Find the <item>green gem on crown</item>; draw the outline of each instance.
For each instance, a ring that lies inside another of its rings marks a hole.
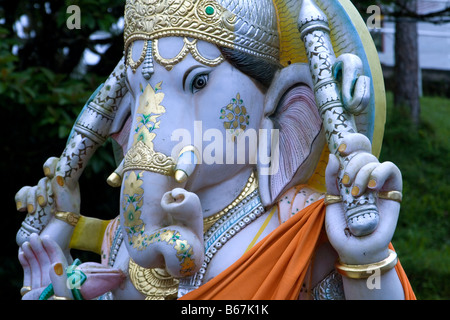
[[[215,11],[213,7],[211,6],[207,6],[205,10],[205,13],[208,15],[213,15]]]

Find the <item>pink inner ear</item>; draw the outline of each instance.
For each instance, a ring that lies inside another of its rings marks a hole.
[[[315,102],[314,94],[310,87],[302,84],[299,84],[288,91],[281,100],[277,109],[275,116],[273,117],[275,128],[280,130],[280,158],[279,169],[277,173],[271,177],[270,187],[272,199],[276,198],[294,178],[298,174],[309,177],[314,172],[297,172],[300,167],[307,159],[311,155],[313,143],[321,131],[322,121],[317,109]]]
[[[124,157],[128,149],[128,142],[132,123],[132,119],[130,115],[125,122],[120,132],[111,135],[111,139],[112,138],[122,147],[123,155]]]

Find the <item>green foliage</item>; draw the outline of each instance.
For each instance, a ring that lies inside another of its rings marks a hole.
[[[67,8],[71,5],[75,5],[79,6],[81,12],[82,28],[88,29],[90,33],[98,30],[109,31],[112,24],[117,23],[117,14],[111,14],[119,12],[122,16],[125,1],[97,0],[65,0],[63,8]],[[59,14],[57,18],[57,28],[65,28],[68,15]]]
[[[110,63],[115,64],[122,55],[123,47],[123,36],[122,31],[118,29],[116,24],[123,15],[124,7],[124,0],[101,0],[97,1],[87,0],[50,0],[46,1],[36,0],[17,0],[12,2],[4,1],[0,3],[0,18],[3,24],[2,26],[10,31],[10,40],[15,39],[16,49],[18,59],[17,64],[18,70],[25,70],[31,67],[46,67],[54,72],[67,75],[72,74],[85,53],[85,49],[89,48],[92,52],[99,53],[105,68],[100,67],[103,75],[107,75],[105,69],[111,70]],[[69,29],[65,23],[74,13],[66,10],[71,4],[79,7],[79,29]],[[108,45],[107,52],[98,52],[98,45]],[[91,37],[96,31],[104,31],[101,37]],[[90,69],[96,73],[100,74],[94,65]]]
[[[69,135],[75,120],[89,97],[104,78],[90,74],[81,79],[73,79],[63,74],[57,74],[46,68],[37,66],[21,71],[16,68],[17,57],[8,50],[8,46],[0,43],[0,95],[2,103],[2,110],[4,117],[9,120],[2,129],[8,136],[18,136],[12,141],[19,142],[19,151],[27,157],[33,156],[33,147],[44,146],[48,156],[59,156],[63,149],[63,144]],[[113,156],[101,151],[92,161],[86,174],[96,174],[102,171],[104,165],[114,166]],[[0,38],[6,38],[8,30],[0,28]],[[56,142],[59,149],[50,147]],[[34,170],[43,164],[35,165]]]
[[[35,185],[43,177],[42,166],[47,159],[52,156],[59,157],[64,149],[66,140],[79,113],[94,90],[104,81],[105,77],[89,74],[80,79],[73,79],[65,74],[59,74],[41,66],[35,66],[20,70],[18,66],[18,58],[11,53],[11,47],[18,42],[9,34],[9,30],[0,26],[0,100],[2,120],[0,127],[2,154],[0,158],[0,166],[3,170],[2,178],[6,192],[6,209],[9,224],[4,237],[6,244],[1,252],[0,278],[3,284],[2,297],[11,299],[11,291],[18,294],[23,275],[17,259],[17,246],[15,242],[15,236],[25,215],[16,212],[14,195],[22,186]],[[91,160],[80,181],[80,186],[83,200],[81,208],[85,214],[102,218],[111,218],[117,215],[118,195],[106,183],[106,179],[115,167],[111,147],[108,143],[105,148],[100,148]],[[99,190],[105,190],[100,195]]]
[[[432,98],[428,97],[421,100],[423,112],[420,126],[416,131],[410,119],[408,110],[388,108],[388,118],[381,160],[394,162],[402,171],[404,187],[403,192],[403,201],[398,226],[393,242],[418,298],[423,299],[450,299],[450,222],[448,211],[450,207],[450,183],[449,162],[450,146],[447,133],[450,129],[447,119],[449,115],[450,100],[442,98]],[[392,105],[392,95],[388,94],[388,105]]]
[[[74,120],[92,91],[94,78],[90,77],[80,81],[71,79],[66,75],[56,74],[47,68],[36,66],[22,71],[18,71],[15,63],[18,58],[10,52],[8,46],[2,41],[0,45],[0,95],[2,99],[3,108],[12,113],[20,113],[23,118],[34,119],[30,134],[36,135],[44,129],[48,138],[56,137],[61,139],[67,137],[73,124]],[[0,37],[4,38],[8,37],[6,29],[0,29]]]

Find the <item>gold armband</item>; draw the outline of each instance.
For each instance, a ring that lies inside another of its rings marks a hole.
[[[341,196],[340,196],[325,194],[324,203],[326,206],[332,204],[339,203],[343,201]]]
[[[107,221],[83,216],[79,214],[71,212],[55,212],[55,218],[65,222],[74,227],[73,233],[69,245],[70,248],[97,253],[97,254],[101,254],[101,248],[106,228],[110,221]]]
[[[90,217],[80,216],[79,220],[73,232],[69,247],[75,249],[93,252],[101,255],[101,249],[106,228],[110,222],[110,220],[102,220]]]
[[[70,212],[56,212],[55,214],[55,218],[59,220],[63,221],[74,227],[76,226],[81,216],[81,215],[76,213]]]
[[[342,263],[338,260],[335,265],[337,272],[344,276],[354,279],[366,279],[373,275],[374,273],[378,271],[383,274],[395,267],[398,261],[398,258],[396,252],[392,250],[389,250],[389,254],[387,258],[379,262],[372,263],[363,265],[350,265]]]

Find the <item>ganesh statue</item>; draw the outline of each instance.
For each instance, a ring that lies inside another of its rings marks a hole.
[[[414,294],[391,242],[397,224],[402,196],[402,174],[392,162],[378,162],[383,136],[385,117],[385,95],[381,69],[376,50],[366,26],[349,0],[126,0],[124,16],[124,55],[108,78],[90,97],[74,125],[61,156],[49,158],[44,165],[44,176],[34,187],[23,187],[16,195],[17,209],[27,214],[17,235],[19,259],[24,271],[22,299],[88,300],[135,299],[161,300],[176,299],[260,299],[415,299]],[[92,155],[108,139],[112,139],[117,152],[117,168],[108,179],[108,184],[121,189],[117,212],[106,221],[80,213],[80,196],[78,180]],[[99,254],[99,262],[83,262],[71,256],[71,249],[85,250]]]

